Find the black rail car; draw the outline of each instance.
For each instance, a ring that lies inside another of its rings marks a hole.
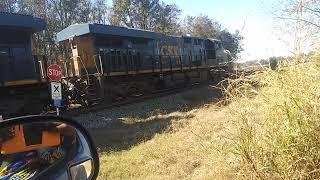
[[[228,52],[224,50],[221,44],[218,40],[189,37],[185,37],[167,36],[160,33],[136,29],[106,25],[94,24],[76,24],[68,27],[57,34],[58,41],[64,43],[70,52],[70,60],[65,62],[67,69],[66,73],[68,77],[81,77],[85,79],[88,86],[92,91],[88,97],[89,101],[92,99],[110,98],[111,99],[124,98],[128,96],[135,96],[147,92],[151,92],[160,88],[166,88],[174,86],[184,85],[191,82],[198,82],[207,80],[211,69],[220,69],[230,63],[231,59]]]
[[[32,34],[36,32],[41,31],[46,28],[46,23],[41,19],[23,15],[4,13],[0,13],[0,115],[8,116],[11,114],[17,115],[17,111],[22,113],[27,112],[32,113],[32,109],[38,105],[44,104],[43,99],[48,99],[47,91],[44,82],[46,81],[44,71],[43,57],[36,57],[32,55],[31,38]]]

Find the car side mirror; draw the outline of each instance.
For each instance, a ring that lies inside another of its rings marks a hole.
[[[13,179],[17,178],[28,179],[69,179],[73,180],[78,179],[96,179],[99,171],[99,159],[97,151],[92,139],[84,127],[72,120],[54,116],[27,116],[0,121],[0,179]]]

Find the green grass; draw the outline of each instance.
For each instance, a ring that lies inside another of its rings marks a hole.
[[[114,127],[107,129],[96,129],[92,131],[100,150],[100,156],[101,166],[99,179],[320,179],[320,63],[319,58],[314,57],[306,63],[290,63],[285,66],[280,67],[275,71],[267,69],[263,72],[249,77],[241,77],[223,84],[229,84],[225,89],[225,106],[218,106],[215,101],[203,103],[199,106],[193,106],[193,110],[184,107],[183,111],[178,109],[168,113],[164,111],[152,113],[138,117],[129,117]],[[199,93],[195,89],[193,98],[204,96],[203,92]]]

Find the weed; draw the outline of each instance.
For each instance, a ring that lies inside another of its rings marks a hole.
[[[230,87],[226,88],[226,96],[228,101],[232,102],[229,107],[235,129],[233,138],[234,144],[234,152],[239,161],[238,166],[238,174],[239,178],[268,179],[316,179],[320,177],[320,119],[320,80],[320,70],[319,63],[316,58],[313,61],[305,62],[299,58],[298,63],[288,63],[284,66],[280,67],[275,71],[267,70],[262,73],[251,76],[250,79],[243,77],[232,82]]]

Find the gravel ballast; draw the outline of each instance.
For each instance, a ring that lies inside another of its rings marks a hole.
[[[151,99],[145,101],[119,107],[112,108],[84,114],[80,114],[73,118],[79,122],[85,127],[89,129],[102,128],[106,127],[115,126],[120,122],[126,119],[131,118],[146,118],[155,114],[163,114],[170,113],[176,111],[181,111],[191,109],[196,106],[202,105],[207,102],[211,102],[219,96],[219,91],[215,90],[210,87],[199,87],[179,93],[162,97]]]

